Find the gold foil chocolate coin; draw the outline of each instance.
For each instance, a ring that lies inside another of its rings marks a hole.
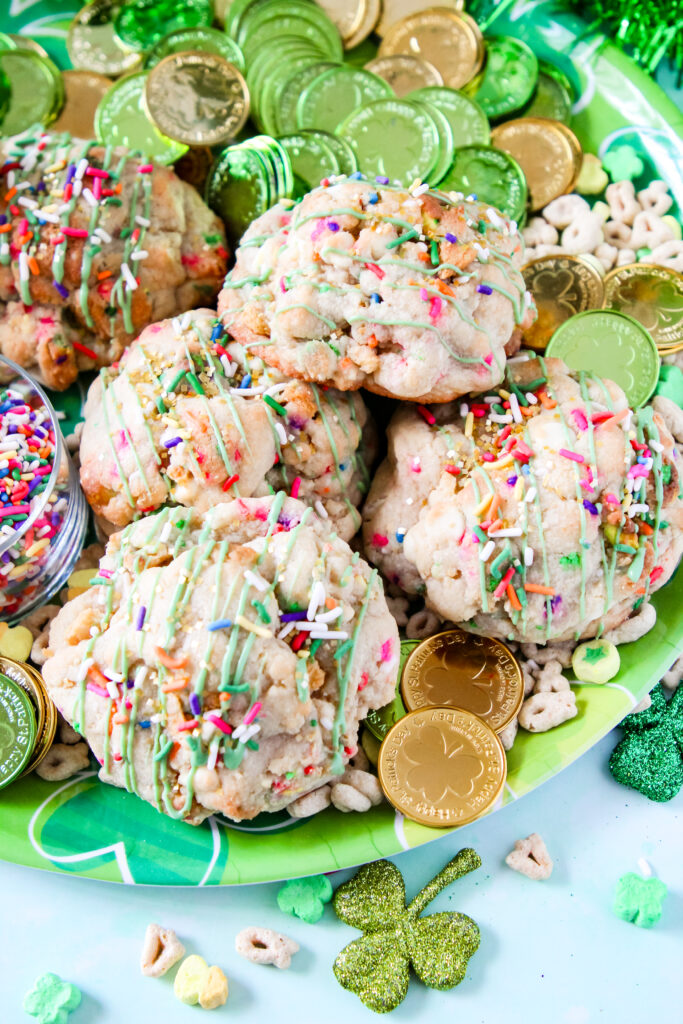
[[[556,124],[550,120],[538,118],[518,118],[495,127],[491,134],[491,145],[510,154],[522,166],[528,185],[531,211],[541,209],[554,199],[570,190],[575,174],[573,150],[568,140]]]
[[[187,51],[169,55],[158,63],[150,72],[145,85],[145,103],[149,116],[159,130],[170,138],[188,145],[212,146],[222,144],[235,137],[244,125],[249,113],[249,94],[245,80],[237,68],[219,55],[196,51]]]
[[[459,89],[473,78],[481,68],[484,60],[483,38],[475,22],[465,14],[459,14],[446,8],[436,7],[407,16],[390,27],[381,44],[378,53],[379,57],[408,54],[420,57],[434,66],[441,74],[445,84],[454,89]]]
[[[439,71],[432,65],[422,58],[406,54],[398,54],[393,56],[377,57],[365,65],[365,70],[369,71],[380,77],[390,85],[396,96],[403,97],[415,90],[426,87],[443,85],[443,79]]]
[[[401,681],[401,695],[408,711],[435,706],[456,708],[470,712],[484,721],[497,733],[505,728],[517,714],[524,696],[523,673],[517,661],[505,645],[495,639],[470,633],[459,629],[452,629],[426,639],[411,653],[406,662]]]
[[[33,706],[36,723],[36,735],[31,755],[21,773],[22,776],[32,772],[44,758],[52,745],[58,722],[58,714],[55,706],[48,696],[42,677],[31,665],[20,663],[4,657],[0,657],[0,673],[9,678],[23,690]]]
[[[428,0],[383,0],[382,7],[382,15],[375,31],[381,37],[385,36],[390,28],[397,22],[408,16],[437,6],[458,12],[464,10],[464,0],[440,0],[438,5]]]
[[[600,308],[603,303],[604,286],[602,277],[595,267],[578,257],[549,255],[532,260],[521,269],[526,286],[535,300],[539,316],[533,325],[524,331],[523,343],[537,351],[544,351],[550,339],[557,328],[575,314],[588,310]]]
[[[100,101],[113,83],[111,79],[99,73],[85,70],[64,70],[62,76],[65,92],[65,102],[59,117],[51,126],[52,132],[66,132],[78,138],[89,139],[95,136],[94,119],[95,113]]]
[[[385,794],[392,805],[407,817],[426,826],[442,828],[464,825],[474,820],[491,808],[502,791],[506,776],[506,759],[502,743],[494,731],[484,722],[469,712],[444,707],[419,709],[408,714],[393,727],[381,745],[378,764],[378,775]]]
[[[621,311],[636,319],[648,330],[660,351],[676,351],[683,340],[683,274],[662,266],[644,263],[633,263],[614,269],[606,275],[604,283],[604,307]]]
[[[363,24],[368,12],[368,0],[317,0],[318,4],[336,25],[345,45],[354,38]]]

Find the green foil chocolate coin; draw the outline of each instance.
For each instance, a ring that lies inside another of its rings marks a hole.
[[[339,136],[333,135],[326,133],[321,133],[325,136],[325,141],[335,156],[339,165],[339,173],[345,175],[349,175],[358,170],[358,166],[354,151],[346,141]]]
[[[100,102],[95,115],[95,135],[102,144],[126,146],[164,164],[169,164],[180,158],[189,149],[186,145],[170,139],[157,130],[147,116],[144,101],[144,94],[147,74],[140,72],[121,79],[109,89]]]
[[[567,76],[558,68],[539,59],[539,73],[537,85],[530,101],[522,111],[523,117],[540,117],[552,119],[567,124],[570,120],[574,97],[572,85]]]
[[[528,45],[517,39],[504,36],[493,36],[486,39],[486,48],[487,58],[482,80],[474,97],[489,118],[495,119],[510,116],[525,105],[530,99],[536,87],[539,71],[537,58]]]
[[[114,23],[115,32],[124,43],[133,48],[142,51],[150,49],[169,33],[182,28],[209,27],[213,20],[213,0],[127,0],[116,16]]]
[[[241,22],[237,37],[237,41],[244,52],[248,68],[250,62],[267,42],[285,35],[298,36],[318,45],[325,55],[336,61],[342,62],[343,54],[343,47],[338,30],[329,17],[316,5],[305,0],[273,0],[273,2],[254,9],[254,13],[249,9]]]
[[[225,148],[209,173],[206,190],[207,201],[212,210],[223,219],[231,243],[234,247],[253,220],[268,209],[274,200],[271,179],[272,172],[267,166],[262,155],[248,142]]]
[[[427,102],[416,100],[412,101],[427,112],[436,124],[439,135],[439,158],[430,175],[430,185],[437,185],[450,169],[454,153],[454,145],[453,132],[449,121],[443,113],[436,107]]]
[[[18,777],[31,757],[36,737],[36,722],[34,708],[26,692],[16,683],[5,675],[0,673],[0,789]]]
[[[571,369],[589,371],[600,377],[612,379],[623,389],[631,406],[637,408],[645,404],[657,387],[660,365],[660,358],[653,340],[648,331],[632,317],[614,310],[590,310],[574,316],[558,327],[547,346],[545,355],[562,359]]]
[[[38,123],[47,126],[56,119],[64,101],[64,89],[60,72],[53,62],[28,50],[15,49],[0,51],[0,69],[9,84],[9,102],[0,129],[5,136],[15,135]]]
[[[122,6],[121,0],[93,0],[77,13],[69,29],[67,37],[67,48],[70,59],[75,69],[91,71],[113,77],[136,70],[141,64],[141,55],[134,49],[125,44],[115,33],[114,22]]]
[[[364,722],[365,725],[376,738],[381,741],[397,721],[408,713],[400,695],[400,683],[404,667],[409,656],[415,648],[423,642],[419,639],[402,639],[400,643],[400,653],[399,668],[394,699],[388,704],[381,708],[370,711]]]
[[[353,147],[360,170],[369,177],[383,176],[407,186],[416,180],[426,181],[439,160],[439,133],[433,118],[422,108],[407,100],[387,99],[375,101],[352,113],[336,131]]]
[[[338,65],[330,61],[313,62],[298,70],[287,78],[279,91],[278,100],[278,106],[275,119],[277,124],[278,134],[287,134],[296,131],[297,125],[296,115],[298,101],[303,91],[310,82],[323,72]]]
[[[340,167],[334,152],[327,142],[327,133],[310,130],[298,132],[282,136],[278,139],[289,155],[295,180],[295,195],[304,194],[320,184],[322,179],[340,173]]]
[[[475,101],[461,93],[445,86],[432,86],[415,90],[405,98],[428,102],[432,107],[436,107],[449,121],[453,133],[454,143],[460,147],[473,144],[488,145],[490,141],[490,128],[487,116]]]
[[[145,59],[145,67],[150,68],[156,65],[164,58],[175,53],[187,51],[196,51],[209,53],[223,57],[244,73],[244,57],[237,43],[224,33],[216,29],[204,27],[178,29],[171,32],[160,40],[147,55]]]
[[[393,91],[386,81],[373,73],[357,68],[342,65],[325,71],[318,77],[312,80],[301,93],[297,106],[297,128],[302,129],[311,128],[334,132],[350,114],[376,100],[393,97]]]
[[[11,88],[9,79],[5,73],[0,69],[0,126],[9,109],[11,97]]]
[[[466,195],[475,194],[479,200],[491,204],[513,220],[520,221],[525,212],[527,197],[527,187],[524,174],[518,163],[509,155],[492,147],[476,146],[466,146],[455,150],[453,162],[448,172],[439,184],[440,190],[461,192]]]

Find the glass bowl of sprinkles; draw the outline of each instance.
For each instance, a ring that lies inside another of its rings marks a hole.
[[[87,525],[87,508],[75,468],[68,454],[55,411],[41,387],[13,361],[0,356],[0,621],[15,623],[36,606],[45,603],[65,584],[80,553]]]

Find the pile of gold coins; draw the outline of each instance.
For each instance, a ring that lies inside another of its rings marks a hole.
[[[466,824],[490,809],[500,796],[506,779],[506,755],[499,734],[516,718],[525,695],[522,668],[507,647],[499,641],[451,628],[423,641],[403,641],[399,690],[393,703],[367,717],[365,725],[381,743],[377,755],[378,776],[388,800],[406,817],[430,827],[451,827]]]

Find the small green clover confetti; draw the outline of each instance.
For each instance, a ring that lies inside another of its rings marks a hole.
[[[683,687],[679,687],[667,704],[661,683],[651,693],[652,705],[643,711],[628,716],[620,723],[626,734],[617,745],[609,759],[609,769],[616,781],[639,791],[652,800],[663,802],[672,799],[683,786]]]
[[[649,928],[658,922],[662,914],[662,903],[668,892],[666,884],[655,878],[644,878],[634,873],[627,873],[618,880],[615,894],[614,907],[615,914],[622,919],[643,928]]]
[[[644,165],[642,160],[632,146],[624,145],[612,149],[603,157],[602,162],[603,167],[609,174],[613,181],[632,180],[642,173]]]
[[[472,919],[458,912],[440,912],[421,918],[420,914],[444,887],[481,865],[481,859],[473,849],[462,849],[437,876],[422,889],[407,907],[402,874],[390,861],[382,860],[363,866],[354,877],[335,890],[334,907],[338,917],[345,923],[362,931],[362,937],[353,941],[340,952],[334,963],[334,972],[340,984],[357,995],[366,1006],[378,1013],[391,1011],[402,1002],[408,991],[410,965],[424,985],[439,989],[449,989],[463,980],[468,962],[479,946],[479,928]]]
[[[333,892],[331,884],[326,876],[319,875],[287,881],[278,892],[277,898],[278,905],[282,911],[294,915],[308,923],[316,923],[322,917],[324,910],[324,904],[330,902]]]
[[[22,1006],[26,1013],[36,1018],[37,1024],[66,1024],[68,1014],[79,1006],[81,1001],[81,991],[74,985],[64,981],[54,973],[45,973],[36,980],[31,990],[25,995]]]

